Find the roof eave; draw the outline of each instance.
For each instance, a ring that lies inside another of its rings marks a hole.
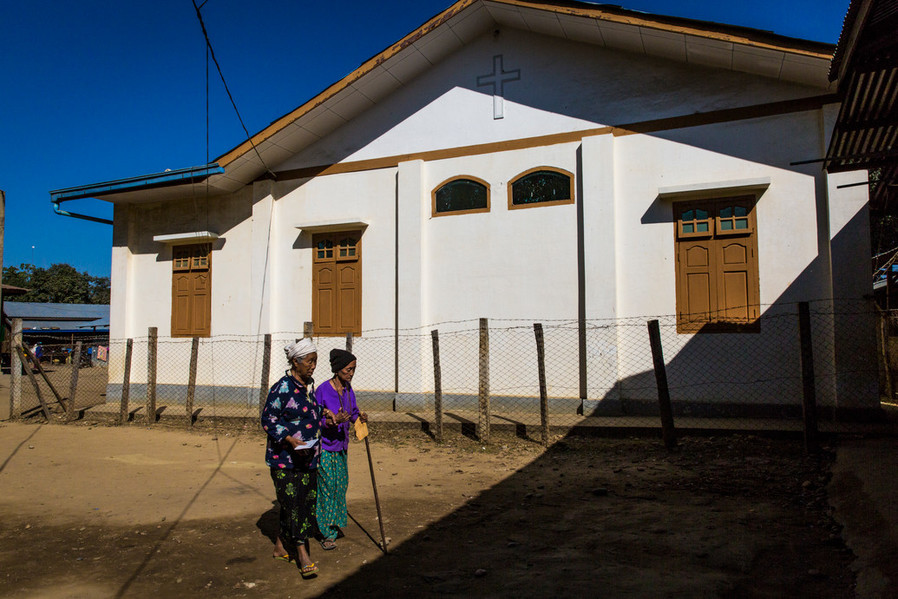
[[[592,18],[629,25],[671,31],[755,47],[771,49],[824,60],[830,60],[836,45],[783,36],[770,32],[743,27],[698,20],[652,14],[629,10],[616,6],[559,0],[548,1],[520,0],[460,0],[378,54],[368,59],[352,72],[297,108],[274,121],[248,140],[236,146],[216,159],[217,163],[226,167],[286,127],[360,79],[396,54],[471,6],[480,3],[490,3],[532,8],[570,15]]]

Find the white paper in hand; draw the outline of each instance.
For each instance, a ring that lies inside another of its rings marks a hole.
[[[312,448],[318,443],[319,439],[317,438],[312,440],[303,442],[297,445],[293,449],[296,451],[303,450]]]

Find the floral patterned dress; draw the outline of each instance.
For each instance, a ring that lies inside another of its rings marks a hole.
[[[289,552],[299,544],[318,534],[316,519],[317,485],[317,468],[320,451],[321,410],[315,399],[314,391],[303,386],[288,373],[271,388],[261,415],[261,425],[267,435],[266,460],[270,470],[280,508],[279,513],[279,536]],[[311,449],[295,450],[285,438],[289,436],[307,442],[317,441]]]

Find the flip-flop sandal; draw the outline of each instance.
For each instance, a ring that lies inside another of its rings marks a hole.
[[[325,539],[320,541],[321,546],[323,550],[327,551],[336,549],[337,545],[335,541],[330,539]]]
[[[283,554],[285,555],[277,556],[271,556],[276,560],[284,561],[290,563],[294,561],[292,557],[288,554]]]
[[[306,566],[302,566],[300,569],[302,578],[306,579],[308,578],[312,578],[317,576],[318,568],[314,562]]]

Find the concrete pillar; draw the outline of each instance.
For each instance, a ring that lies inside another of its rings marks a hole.
[[[582,202],[583,246],[580,250],[585,279],[582,283],[585,295],[585,319],[616,317],[618,304],[617,269],[616,207],[619,200],[615,194],[614,135],[599,135],[583,138],[578,165],[578,201]],[[598,373],[618,373],[618,341],[616,329],[608,328],[600,339],[595,332],[587,340],[585,367],[588,375],[587,398],[582,403],[583,413],[588,415],[598,410],[615,412],[619,407],[619,391],[616,374],[605,380],[597,379]]]
[[[107,367],[108,378],[107,389],[107,401],[117,402],[120,398],[125,361],[125,339],[136,336],[132,328],[133,316],[130,315],[129,305],[134,297],[133,288],[133,257],[130,245],[135,228],[131,222],[135,210],[129,205],[116,204],[114,208],[110,281],[110,340]]]
[[[879,408],[879,392],[877,372],[877,316],[873,303],[870,259],[871,253],[870,222],[867,185],[837,189],[841,185],[867,180],[868,174],[865,170],[827,175],[829,202],[829,233],[832,277],[832,345],[834,352],[836,407],[850,410]],[[820,375],[823,364],[815,370]],[[817,354],[817,341],[815,337],[815,358]]]
[[[272,302],[274,264],[277,260],[276,244],[274,242],[275,230],[275,206],[272,181],[265,180],[253,182],[252,215],[252,248],[250,282],[251,304],[251,314],[250,329],[254,335],[263,335],[271,332]]]
[[[270,344],[266,358],[265,335],[272,332],[274,325],[273,320],[278,312],[274,304],[277,300],[273,291],[278,282],[274,280],[275,266],[279,259],[275,211],[274,182],[267,180],[253,182],[252,193],[252,235],[250,277],[250,301],[249,330],[256,338],[256,354],[252,379],[259,380],[261,376],[268,380],[273,375],[276,379],[283,361],[270,359]],[[262,373],[256,369],[268,368],[269,373]]]
[[[425,296],[428,285],[423,267],[426,252],[423,236],[424,205],[430,203],[425,187],[424,161],[414,160],[399,164],[397,173],[396,222],[396,326],[398,330],[421,327],[423,319]],[[424,382],[424,376],[432,377],[432,372],[424,367],[424,359],[430,365],[429,345],[427,354],[423,350],[425,343],[416,343],[409,338],[402,339],[397,335],[396,342],[401,344],[398,348],[395,376],[397,396],[395,406],[396,410],[414,407],[409,402],[417,405],[425,399],[417,392],[428,384]],[[415,391],[415,395],[402,395],[403,390]]]
[[[132,257],[129,245],[129,235],[132,228],[130,221],[132,209],[129,205],[115,204],[114,209],[114,216],[111,263],[110,290],[110,339],[123,339],[134,336],[127,321],[128,305],[131,300],[130,288],[131,284],[131,266]]]

